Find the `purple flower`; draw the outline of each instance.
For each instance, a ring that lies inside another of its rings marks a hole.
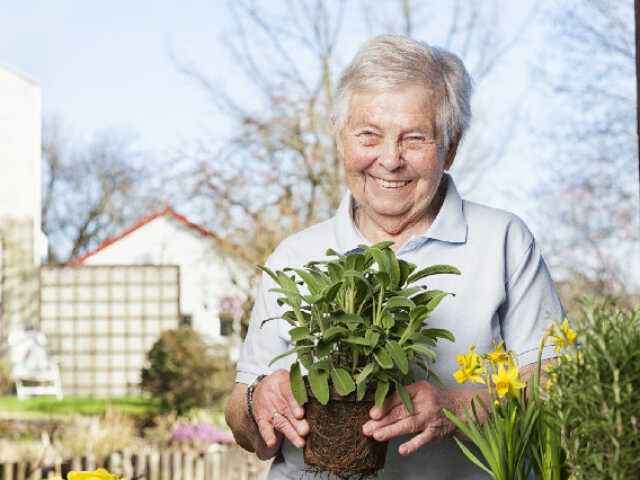
[[[233,438],[228,434],[213,426],[204,422],[201,422],[195,425],[191,424],[183,424],[175,428],[172,433],[172,438],[176,440],[207,443],[228,443],[233,442]]]

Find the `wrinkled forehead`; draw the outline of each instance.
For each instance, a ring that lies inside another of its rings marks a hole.
[[[433,130],[435,126],[436,110],[435,104],[437,97],[435,90],[420,83],[412,83],[401,87],[381,89],[362,89],[354,91],[350,100],[347,124],[351,129],[358,125],[368,123],[377,125],[394,126],[410,128],[412,126],[418,127],[423,130],[427,128]]]

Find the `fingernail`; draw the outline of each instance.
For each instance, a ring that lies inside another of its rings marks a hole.
[[[373,407],[370,411],[370,416],[373,418],[378,418],[381,414],[381,409],[377,407]]]
[[[379,441],[383,440],[383,433],[379,431],[378,431],[374,433],[374,438]]]
[[[370,425],[368,423],[363,425],[363,434],[367,436],[370,435],[372,429]]]

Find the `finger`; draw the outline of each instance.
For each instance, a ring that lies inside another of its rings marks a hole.
[[[371,435],[380,428],[388,425],[410,416],[410,415],[403,403],[401,402],[395,406],[383,416],[376,420],[370,420],[363,425],[363,433],[366,435]]]
[[[267,420],[263,419],[257,419],[257,424],[259,432],[263,440],[268,447],[271,448],[275,447],[278,441],[273,425]]]
[[[391,396],[387,397],[383,404],[381,408],[376,406],[372,407],[369,413],[372,419],[377,420],[385,416],[388,412],[394,408],[399,404],[403,404],[401,400],[397,393],[393,393]]]
[[[435,432],[430,429],[428,429],[413,437],[413,438],[408,441],[400,445],[398,450],[399,454],[404,456],[409,455],[415,452],[422,447],[430,442],[435,439]]]
[[[298,448],[304,447],[305,441],[303,437],[298,434],[298,433],[287,418],[287,417],[281,414],[275,414],[272,421],[273,427],[284,434],[290,442]]]
[[[383,441],[397,436],[414,433],[418,432],[421,428],[417,416],[410,416],[383,427],[376,429],[373,434],[373,438],[378,441]]]
[[[309,434],[310,428],[307,420],[303,418],[301,419],[296,418],[292,411],[288,408],[283,414],[288,420],[295,429],[298,434],[303,437]]]

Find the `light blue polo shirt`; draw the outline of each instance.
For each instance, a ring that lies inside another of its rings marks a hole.
[[[462,200],[451,177],[446,175],[448,184],[445,199],[434,222],[425,234],[412,237],[397,252],[397,256],[422,268],[434,264],[450,264],[459,268],[461,275],[436,275],[424,279],[428,287],[455,293],[442,301],[427,322],[432,328],[446,328],[453,332],[457,342],[439,341],[435,349],[438,359],[432,368],[447,388],[478,388],[477,384],[458,385],[452,375],[458,368],[456,354],[468,353],[469,346],[474,342],[478,353],[492,352],[494,343],[504,340],[506,348],[516,351],[521,366],[536,362],[539,343],[544,331],[554,319],[563,318],[564,312],[548,270],[533,236],[521,219],[511,213]],[[267,290],[276,286],[270,277],[263,275],[252,314],[248,332],[237,367],[237,382],[249,384],[260,374],[267,374],[279,368],[287,369],[296,356],[285,357],[268,368],[270,359],[292,347],[287,341],[290,324],[280,320],[270,321],[260,328],[260,324],[264,319],[281,315],[283,311],[276,303],[278,295]],[[309,261],[324,259],[328,247],[344,253],[362,244],[370,244],[358,230],[353,221],[353,198],[348,192],[343,199],[335,216],[287,238],[280,244],[267,261],[269,268],[301,267]],[[379,472],[378,478],[395,480],[416,479],[452,480],[485,479],[490,477],[466,458],[451,438],[428,445],[410,456],[402,457],[397,452],[398,446],[410,436],[394,439],[390,441],[384,470]],[[282,446],[283,461],[273,463],[268,480],[299,479],[305,467],[301,451],[285,439]],[[543,351],[543,358],[554,356],[550,345]],[[415,378],[420,380],[422,371],[417,369]]]

